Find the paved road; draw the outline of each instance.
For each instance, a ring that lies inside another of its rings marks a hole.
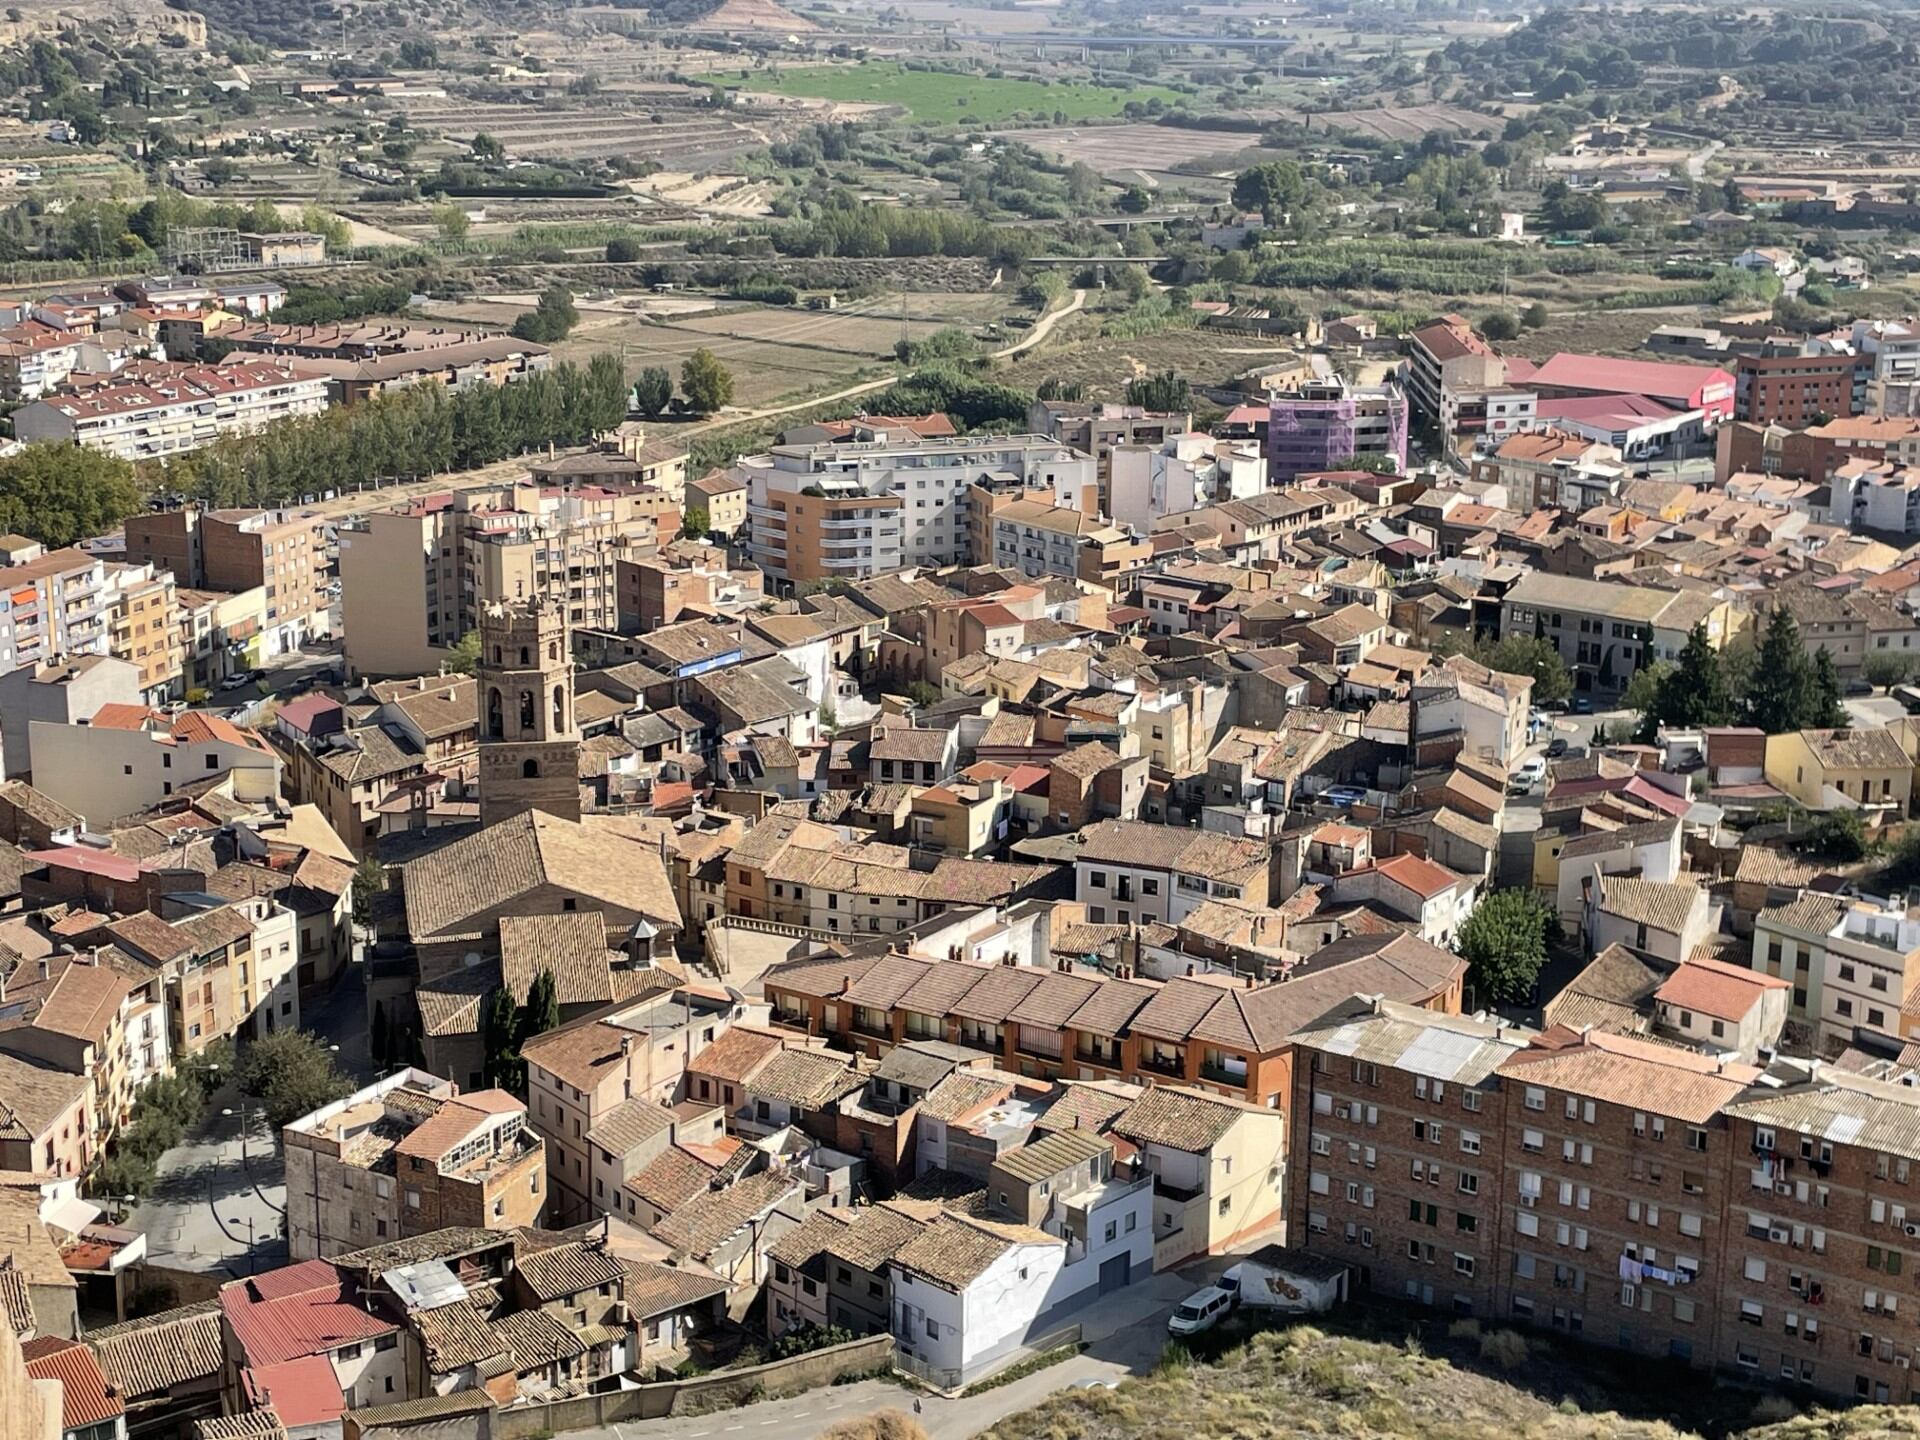
[[[781,406],[725,414],[706,421],[672,430],[671,434],[677,439],[762,419],[772,418],[883,390],[899,382],[900,376],[888,376],[823,395],[815,396]],[[1086,290],[1076,289],[1068,304],[1043,316],[1021,340],[990,354],[991,359],[1011,358],[1043,343],[1060,321],[1083,308],[1086,298]]]
[[[966,1440],[1013,1413],[1033,1407],[1055,1393],[1092,1381],[1114,1381],[1148,1373],[1160,1359],[1167,1338],[1165,1322],[1173,1307],[1233,1263],[1233,1255],[1200,1260],[1178,1270],[1164,1272],[1101,1301],[1080,1318],[1089,1349],[1078,1356],[972,1398],[952,1400],[922,1395],[919,1421],[935,1440]],[[570,1440],[788,1440],[810,1440],[836,1421],[889,1408],[911,1412],[916,1393],[891,1383],[872,1381],[815,1390],[791,1399],[763,1403],[705,1416],[631,1424],[570,1433]]]
[[[147,1235],[151,1263],[172,1269],[237,1277],[287,1263],[283,1223],[285,1196],[283,1163],[256,1101],[243,1099],[233,1085],[216,1092],[196,1133],[163,1157],[154,1191],[134,1213],[129,1225]],[[362,971],[354,965],[327,999],[302,1018],[302,1028],[339,1047],[335,1063],[360,1080],[371,1078],[373,1070]]]

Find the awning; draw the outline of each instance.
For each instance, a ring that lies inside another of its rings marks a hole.
[[[68,1236],[77,1238],[85,1228],[95,1223],[103,1212],[99,1207],[76,1196],[54,1200],[43,1208],[42,1220],[50,1228],[66,1232]]]

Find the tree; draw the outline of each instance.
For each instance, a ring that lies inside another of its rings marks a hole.
[[[551,968],[542,968],[529,986],[527,1001],[520,1009],[515,1035],[516,1050],[523,1050],[526,1043],[537,1036],[558,1028],[561,1018],[555,978]]]
[[[520,1056],[518,1037],[518,1013],[510,992],[502,986],[491,993],[482,1021],[483,1075],[488,1086],[523,1096],[525,1091],[525,1068]]]
[[[1536,637],[1516,635],[1497,641],[1450,634],[1433,648],[1441,656],[1460,654],[1496,672],[1533,677],[1532,699],[1536,703],[1564,700],[1572,694],[1572,679],[1558,650],[1551,642]]]
[[[907,687],[907,697],[917,707],[931,706],[940,700],[940,692],[936,687],[924,680],[916,680]]]
[[[352,884],[353,924],[365,932],[373,926],[373,908],[376,896],[385,890],[387,878],[385,869],[375,856],[368,855],[360,861],[354,872]]]
[[[496,162],[504,159],[504,149],[500,142],[485,132],[476,134],[469,143],[471,152],[475,158],[483,161]]]
[[[35,539],[51,549],[62,548],[84,538],[112,531],[143,506],[132,465],[116,456],[69,445],[34,444],[0,461],[0,528]]]
[[[672,377],[666,368],[654,366],[643,369],[634,384],[632,391],[634,408],[642,415],[659,415],[665,411],[671,399],[673,388]]]
[[[480,656],[481,637],[478,627],[467,631],[449,650],[443,664],[445,671],[450,674],[471,675],[477,666]]]
[[[1794,617],[1785,607],[1774,608],[1756,656],[1744,703],[1747,722],[1773,736],[1806,727],[1806,717],[1815,710],[1813,678]]]
[[[517,338],[550,345],[565,338],[578,323],[579,314],[570,289],[564,283],[554,282],[541,292],[535,309],[517,316],[512,327],[512,332]]]
[[[704,508],[690,503],[682,514],[681,534],[689,539],[699,539],[708,534],[710,527],[708,511]]]
[[[628,236],[617,236],[607,242],[604,258],[610,263],[634,263],[641,258],[641,249],[638,241]]]
[[[1865,658],[1862,665],[1862,678],[1873,686],[1886,687],[1905,682],[1913,672],[1912,658],[1907,655],[1885,652],[1871,652]]]
[[[769,1360],[780,1360],[851,1342],[859,1338],[853,1332],[838,1326],[804,1322],[787,1330],[772,1345],[769,1352]]]
[[[1884,878],[1893,885],[1904,888],[1920,883],[1920,826],[1909,826],[1901,834],[1890,855]]]
[[[1479,327],[1480,331],[1486,339],[1496,341],[1513,339],[1520,333],[1521,322],[1512,312],[1497,311],[1484,316]]]
[[[1852,863],[1865,858],[1871,849],[1864,823],[1858,812],[1853,810],[1841,810],[1825,813],[1816,818],[1800,838],[1798,846],[1804,852],[1841,863]]]
[[[465,239],[470,232],[471,222],[467,212],[450,199],[434,207],[432,213],[433,219],[443,239],[449,242],[457,242]]]
[[[1236,177],[1232,191],[1233,205],[1244,211],[1258,210],[1270,224],[1278,221],[1282,215],[1297,207],[1305,195],[1305,180],[1300,167],[1296,162],[1283,160],[1264,163],[1242,172]]]
[[[1190,401],[1190,384],[1173,370],[1169,370],[1128,381],[1125,391],[1126,403],[1155,413],[1176,413],[1186,410]]]
[[[698,411],[709,414],[717,411],[730,402],[734,391],[734,380],[731,373],[709,349],[701,347],[688,356],[681,369],[681,388],[689,403]]]
[[[1732,708],[1720,655],[1713,647],[1703,621],[1694,626],[1677,662],[1656,661],[1637,670],[1623,697],[1624,706],[1641,711],[1640,742],[1651,743],[1661,727],[1688,729],[1727,724]]]
[[[388,1062],[389,1030],[384,1002],[376,1002],[371,1027],[371,1052],[376,1065],[384,1067]]]
[[[1534,302],[1521,313],[1521,324],[1527,329],[1540,329],[1550,323],[1550,314],[1544,303]]]
[[[1517,1003],[1527,999],[1545,962],[1548,933],[1555,916],[1531,890],[1516,888],[1496,891],[1481,901],[1460,928],[1454,946],[1456,953],[1469,962],[1468,983],[1472,986],[1476,1003]]]
[[[1116,202],[1117,209],[1124,214],[1135,215],[1147,213],[1151,206],[1151,196],[1142,186],[1134,185],[1124,190]]]
[[[1827,647],[1823,645],[1816,650],[1813,660],[1808,718],[1803,728],[1837,729],[1848,727],[1848,717],[1842,702],[1842,688],[1832,656]]]
[[[1384,454],[1349,454],[1336,460],[1329,468],[1335,471],[1352,471],[1383,475],[1393,475],[1398,473],[1398,465],[1392,456]]]
[[[1643,715],[1643,730],[1649,735],[1659,726],[1659,693],[1661,685],[1677,668],[1672,661],[1657,660],[1639,667],[1621,695],[1621,707],[1637,711]]]
[[[331,1055],[321,1040],[303,1031],[280,1030],[253,1041],[240,1061],[237,1079],[243,1093],[262,1099],[264,1116],[271,1131],[278,1133],[286,1124],[350,1093],[351,1081],[336,1068]]]

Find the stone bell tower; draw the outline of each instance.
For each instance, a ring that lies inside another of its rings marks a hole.
[[[479,712],[480,809],[482,825],[491,825],[533,808],[574,821],[580,817],[578,762],[581,741],[575,715],[570,639],[563,609],[549,602],[490,603],[481,615],[481,652],[475,671]]]

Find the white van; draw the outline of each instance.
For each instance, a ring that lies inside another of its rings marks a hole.
[[[1168,1332],[1174,1336],[1192,1335],[1209,1329],[1227,1314],[1232,1306],[1234,1297],[1228,1291],[1217,1286],[1210,1286],[1197,1292],[1180,1304],[1168,1321]]]

